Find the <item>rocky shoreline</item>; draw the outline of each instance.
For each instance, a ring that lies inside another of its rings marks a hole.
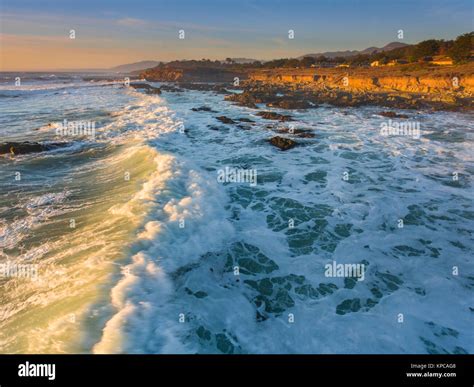
[[[459,72],[429,72],[426,78],[422,78],[419,72],[414,83],[412,74],[401,76],[395,73],[391,81],[374,78],[375,70],[364,75],[362,71],[350,78],[351,86],[346,83],[341,84],[343,72],[332,70],[325,75],[303,74],[295,75],[293,70],[278,69],[266,72],[264,76],[259,73],[250,73],[248,78],[236,86],[230,82],[213,82],[206,78],[199,79],[201,82],[159,80],[155,78],[145,80],[164,82],[159,88],[145,83],[131,84],[135,89],[140,89],[149,94],[159,94],[163,91],[170,92],[183,92],[187,90],[205,91],[223,95],[225,100],[237,105],[257,110],[256,115],[275,124],[269,124],[265,126],[274,131],[274,136],[267,139],[268,143],[284,151],[300,145],[300,139],[310,139],[315,137],[314,133],[305,129],[294,127],[292,115],[272,109],[291,110],[315,109],[322,105],[342,107],[379,106],[380,110],[379,115],[392,119],[408,119],[409,115],[393,111],[390,109],[405,109],[429,111],[457,111],[470,112],[474,110],[473,74],[474,68],[470,64]],[[255,122],[247,118],[229,118],[207,106],[200,106],[190,109],[196,112],[214,113],[216,120],[225,125],[233,125],[245,130],[251,129]],[[450,78],[462,80],[459,84],[452,86],[449,82]],[[210,125],[210,129],[219,131],[219,127]]]
[[[241,106],[257,109],[259,103],[271,108],[288,109],[305,109],[314,108],[321,104],[327,104],[339,107],[354,107],[371,105],[382,106],[389,108],[458,111],[474,111],[474,62],[463,65],[453,66],[446,68],[425,68],[412,70],[408,67],[373,69],[288,69],[280,68],[269,70],[256,70],[248,69],[246,73],[239,74],[235,72],[218,72],[214,69],[197,69],[175,70],[181,76],[170,76],[171,69],[147,71],[140,74],[145,80],[160,82],[170,82],[176,86],[162,85],[170,91],[186,89],[209,91],[226,94],[225,99]],[[231,89],[241,89],[243,93],[232,93]],[[235,83],[235,76],[239,78],[238,86]]]
[[[349,91],[333,88],[327,88],[315,89],[305,84],[285,85],[250,81],[245,84],[242,93],[228,95],[224,98],[241,106],[257,109],[257,104],[264,104],[268,107],[284,109],[286,110],[315,108],[322,104],[327,104],[338,107],[380,106],[399,109],[418,109],[460,111],[467,111],[474,110],[474,98],[464,94],[458,94],[444,95],[420,93],[365,91]]]

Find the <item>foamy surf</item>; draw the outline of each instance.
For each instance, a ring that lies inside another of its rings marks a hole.
[[[153,185],[153,195],[147,197],[156,203],[147,217],[153,219],[145,223],[135,242],[137,253],[132,256],[132,262],[122,270],[123,277],[112,290],[111,295],[112,304],[116,309],[116,314],[106,323],[101,340],[92,348],[95,353],[179,353],[197,350],[180,341],[185,331],[178,323],[180,317],[186,320],[186,310],[181,310],[173,302],[173,285],[168,276],[179,268],[197,261],[204,253],[222,248],[233,235],[233,228],[227,220],[225,210],[226,198],[221,189],[213,179],[194,170],[184,161],[178,161],[172,156],[162,155],[157,164],[156,175],[160,182]]]
[[[85,98],[76,88],[59,95],[44,89],[41,101],[32,96],[27,105],[33,114],[59,98],[62,104],[74,106],[67,119],[97,119],[95,139],[77,138],[74,147],[0,161],[8,177],[20,168],[26,180],[20,185],[0,176],[9,194],[2,196],[2,240],[4,253],[17,262],[38,264],[38,281],[21,278],[3,278],[5,291],[0,298],[4,313],[0,323],[0,349],[4,352],[188,353],[466,353],[474,350],[471,332],[469,304],[474,243],[472,239],[472,124],[465,114],[437,112],[419,115],[421,138],[380,136],[382,120],[374,107],[343,109],[326,107],[292,112],[295,125],[315,133],[315,138],[296,139],[301,145],[283,153],[268,144],[268,138],[286,127],[284,122],[272,125],[252,109],[233,106],[216,94],[190,91],[153,96],[120,87],[92,88]],[[54,112],[8,131],[14,137],[20,129],[36,140],[52,140],[45,123],[59,121]],[[325,275],[325,265],[335,263],[364,265],[364,281]],[[255,183],[218,179],[221,172],[235,169],[255,171]],[[217,122],[217,113],[191,110],[204,104],[235,120],[247,118],[246,128]],[[451,275],[454,266],[465,268],[458,276]],[[401,312],[404,325],[396,320]],[[452,180],[454,170],[460,178]],[[70,228],[72,218],[77,227]]]
[[[108,307],[100,303],[107,300],[123,262],[127,263],[129,246],[154,203],[156,194],[171,175],[166,173],[170,158],[161,155],[146,143],[148,139],[157,137],[162,133],[175,131],[177,127],[173,126],[170,112],[159,97],[142,95],[131,90],[118,89],[114,91],[125,96],[123,106],[117,105],[119,113],[103,129],[95,141],[75,139],[77,146],[57,152],[47,152],[37,155],[28,155],[2,160],[7,176],[10,172],[14,177],[19,163],[24,171],[17,182],[7,181],[6,185],[17,197],[11,197],[12,205],[1,206],[2,220],[0,231],[1,251],[5,262],[11,267],[33,269],[37,276],[34,281],[9,271],[6,278],[0,278],[4,291],[2,296],[0,347],[2,352],[17,353],[82,352],[89,351],[111,313]],[[30,175],[37,165],[42,171],[35,180]],[[97,96],[111,93],[103,88],[96,88]],[[31,192],[21,193],[20,188],[26,185]],[[36,136],[51,135],[42,129]]]

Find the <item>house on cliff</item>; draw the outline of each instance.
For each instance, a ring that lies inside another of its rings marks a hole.
[[[453,62],[452,58],[445,56],[434,56],[431,62],[430,62],[431,64],[442,65],[452,65],[453,63]]]
[[[386,66],[393,66],[407,64],[408,62],[407,60],[401,59],[394,59],[396,60],[392,60],[386,64],[388,65]]]

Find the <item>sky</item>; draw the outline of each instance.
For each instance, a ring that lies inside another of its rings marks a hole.
[[[0,71],[42,71],[64,69],[108,68],[113,66],[145,60],[168,61],[178,59],[224,59],[228,57],[242,57],[263,60],[292,57],[327,51],[363,49],[372,46],[380,47],[390,42],[416,43],[430,38],[449,39],[473,30],[473,0],[211,0],[0,0]],[[294,30],[294,39],[289,39],[289,30]],[[398,30],[403,30],[403,40],[398,37]],[[180,30],[184,31],[184,39],[179,39]],[[76,35],[71,40],[71,29]]]

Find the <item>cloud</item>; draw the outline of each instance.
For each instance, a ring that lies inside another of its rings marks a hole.
[[[148,22],[142,19],[132,18],[124,18],[117,20],[117,24],[128,27],[135,27],[144,26],[148,24]]]

